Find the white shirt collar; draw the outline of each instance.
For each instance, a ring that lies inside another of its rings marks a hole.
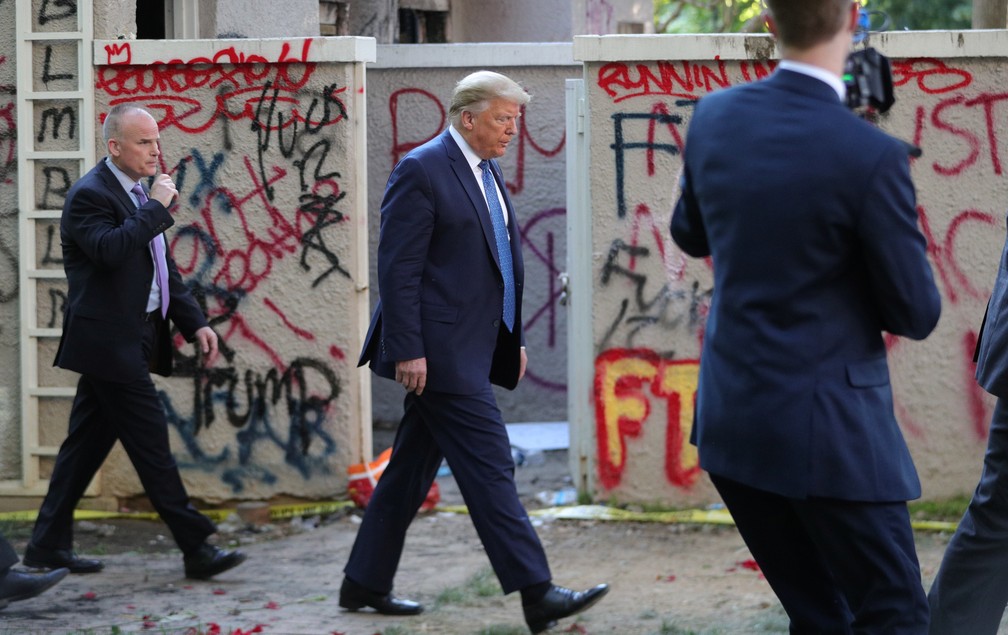
[[[448,131],[463,153],[468,163],[474,171],[480,171],[479,164],[482,160],[474,151],[458,130],[451,124]]]
[[[110,157],[106,157],[105,160],[107,165],[120,183],[126,192],[136,198],[131,189],[136,185],[137,182],[133,181],[112,162]]]
[[[485,197],[490,196],[484,189],[482,168],[478,167],[482,160],[473,150],[457,129],[450,125],[448,131],[457,144],[465,157],[473,173],[478,186],[483,193]],[[509,214],[507,210],[507,205],[500,191],[499,191],[495,181],[494,191],[493,195],[497,196],[504,217],[505,223],[509,223]]]
[[[841,78],[830,72],[818,66],[792,60],[783,60],[779,63],[778,68],[803,74],[820,80],[828,84],[837,94],[841,102],[846,101],[846,87]]]

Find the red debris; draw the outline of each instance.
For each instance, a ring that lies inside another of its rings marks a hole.
[[[736,565],[749,570],[756,571],[760,570],[759,566],[754,559],[746,559],[748,560],[740,561],[736,562]]]

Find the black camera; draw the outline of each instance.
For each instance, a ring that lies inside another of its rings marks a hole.
[[[843,77],[847,90],[847,106],[855,111],[870,107],[881,113],[886,112],[895,103],[890,61],[875,49],[870,47],[852,52],[847,58]]]
[[[890,60],[873,48],[867,47],[851,53],[847,58],[843,79],[847,90],[846,105],[864,118],[869,119],[873,114],[887,112],[895,102]],[[906,147],[907,153],[915,158],[922,156],[922,149],[911,143],[900,140]]]

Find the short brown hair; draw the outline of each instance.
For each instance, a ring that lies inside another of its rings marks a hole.
[[[777,35],[782,45],[791,48],[803,50],[830,39],[842,29],[846,21],[853,0],[764,0],[777,26]]]

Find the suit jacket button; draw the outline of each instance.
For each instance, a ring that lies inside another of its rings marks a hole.
[[[495,319],[492,324],[495,329],[500,327],[500,321],[499,319]]]

